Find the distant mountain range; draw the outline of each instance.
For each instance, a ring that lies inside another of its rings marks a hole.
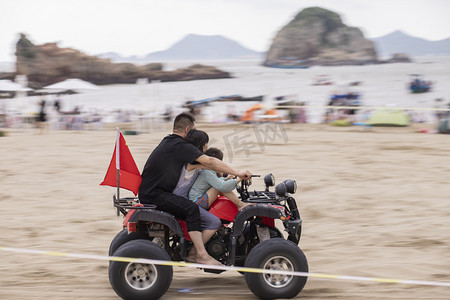
[[[203,35],[190,34],[166,50],[162,51],[154,52],[148,54],[143,57],[133,56],[127,57],[123,57],[114,52],[102,53],[104,54],[96,55],[103,58],[109,58],[114,61],[121,61],[136,62],[143,61],[148,62],[153,61],[155,62],[177,60],[213,60],[262,58],[264,54],[263,52],[258,52],[247,48],[241,45],[237,42],[220,35],[203,36]]]
[[[431,41],[424,39],[411,36],[406,34],[401,31],[396,31],[384,36],[370,39],[375,43],[379,58],[389,56],[389,57],[396,53],[405,53],[410,56],[437,55],[446,55],[450,54],[450,38],[437,41]]]
[[[179,59],[188,60],[193,59],[197,60],[202,59],[206,60],[238,58],[252,58],[261,56],[261,53],[249,49],[232,40],[220,35],[204,36],[202,35],[190,34],[165,51],[154,52],[147,55],[145,59],[150,60],[158,59],[156,60]]]
[[[209,60],[242,59],[247,59],[251,58],[255,59],[264,58],[266,52],[260,52],[249,49],[230,39],[220,35],[215,35],[207,36],[203,35],[189,34],[178,42],[166,50],[150,53],[141,57],[135,55],[126,57],[120,55],[114,52],[103,53],[96,56],[100,57],[108,58],[115,62],[161,62],[175,60],[192,60],[196,61]],[[437,55],[446,55],[450,54],[450,38],[438,41],[430,41],[408,35],[400,31],[396,31],[384,36],[370,39],[375,43],[379,58],[390,57],[396,53],[405,53],[410,56]]]

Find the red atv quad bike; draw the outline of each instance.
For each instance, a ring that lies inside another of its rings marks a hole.
[[[210,212],[222,219],[222,226],[205,246],[210,255],[227,266],[240,266],[267,270],[308,272],[308,265],[306,257],[298,245],[301,235],[302,223],[295,199],[290,195],[295,193],[297,186],[294,180],[286,180],[278,184],[273,192],[268,189],[276,184],[273,175],[269,174],[264,177],[266,188],[262,191],[248,191],[252,180],[243,180],[237,190],[242,201],[255,204],[247,206],[238,211],[235,205],[223,196],[218,198],[210,208]],[[118,214],[124,214],[123,230],[116,235],[109,248],[109,256],[140,258],[169,261],[187,261],[187,255],[192,245],[183,221],[177,220],[172,214],[158,210],[154,205],[142,205],[137,198],[117,199],[114,195],[113,200]],[[123,299],[158,299],[166,292],[171,283],[173,275],[172,266],[132,262],[110,261],[109,268],[109,280],[116,293]],[[293,298],[302,290],[306,283],[308,277],[275,274],[242,272],[249,288],[253,294],[262,299]],[[286,233],[286,240],[275,224],[275,220],[280,220]],[[219,273],[223,270],[204,269],[205,272]]]

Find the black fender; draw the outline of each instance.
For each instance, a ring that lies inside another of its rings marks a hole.
[[[282,209],[272,206],[258,204],[256,205],[250,205],[244,208],[238,212],[233,223],[233,229],[232,236],[237,237],[243,233],[244,229],[244,225],[245,221],[254,216],[265,217],[276,219],[281,219],[286,217],[284,211],[284,207],[282,211]]]
[[[180,224],[176,218],[172,214],[165,212],[157,210],[149,209],[139,209],[130,217],[129,222],[136,222],[143,221],[148,222],[159,223],[167,226],[174,232],[181,237],[184,238],[184,234]]]
[[[286,223],[286,228],[289,234],[288,239],[296,244],[298,244],[300,240],[301,236],[302,228],[302,220],[300,219],[294,219],[292,220],[288,220]]]

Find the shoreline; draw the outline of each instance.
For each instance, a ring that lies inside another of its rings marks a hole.
[[[206,122],[201,120],[196,122],[197,127],[213,128],[234,127],[238,126],[245,127],[257,126],[267,124],[281,124],[282,126],[293,127],[297,127],[307,129],[319,129],[323,130],[334,129],[338,131],[351,131],[358,128],[364,128],[364,124],[360,124],[344,126],[338,126],[327,123],[299,123],[277,122],[256,122],[252,123],[234,122]],[[118,127],[122,130],[137,130],[141,127],[143,122],[129,121],[131,122],[104,122],[101,127],[95,128],[89,128],[77,130],[67,129],[60,129],[48,128],[49,131],[88,131],[105,131],[112,130]],[[434,129],[437,125],[436,122],[412,122],[407,126],[368,126],[371,130],[386,131],[408,131],[408,129],[414,132],[422,128]],[[172,122],[167,122],[154,121],[149,124],[156,127],[160,130],[171,130]],[[35,129],[29,126],[21,128],[19,127],[11,128],[1,127],[0,125],[0,130],[12,132],[29,131]],[[145,134],[147,132],[141,132],[141,134]],[[47,122],[48,125],[51,125]]]

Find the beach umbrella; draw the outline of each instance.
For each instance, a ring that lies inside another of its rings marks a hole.
[[[51,90],[59,92],[68,91],[72,91],[77,93],[97,90],[101,88],[96,85],[86,81],[76,78],[68,79],[63,81],[56,83],[43,87],[44,90]],[[69,97],[66,98],[66,103],[70,103],[73,107],[73,111],[79,109],[79,98],[78,96],[69,100]]]
[[[91,83],[77,78],[72,78],[74,79],[67,79],[63,81],[49,85],[44,87],[44,89],[49,89],[67,91],[69,90],[74,91],[78,91],[76,92],[87,90],[97,90],[101,88],[96,85]]]
[[[30,91],[33,89],[24,87],[23,86],[10,80],[0,80],[0,91],[7,92],[23,92]]]

